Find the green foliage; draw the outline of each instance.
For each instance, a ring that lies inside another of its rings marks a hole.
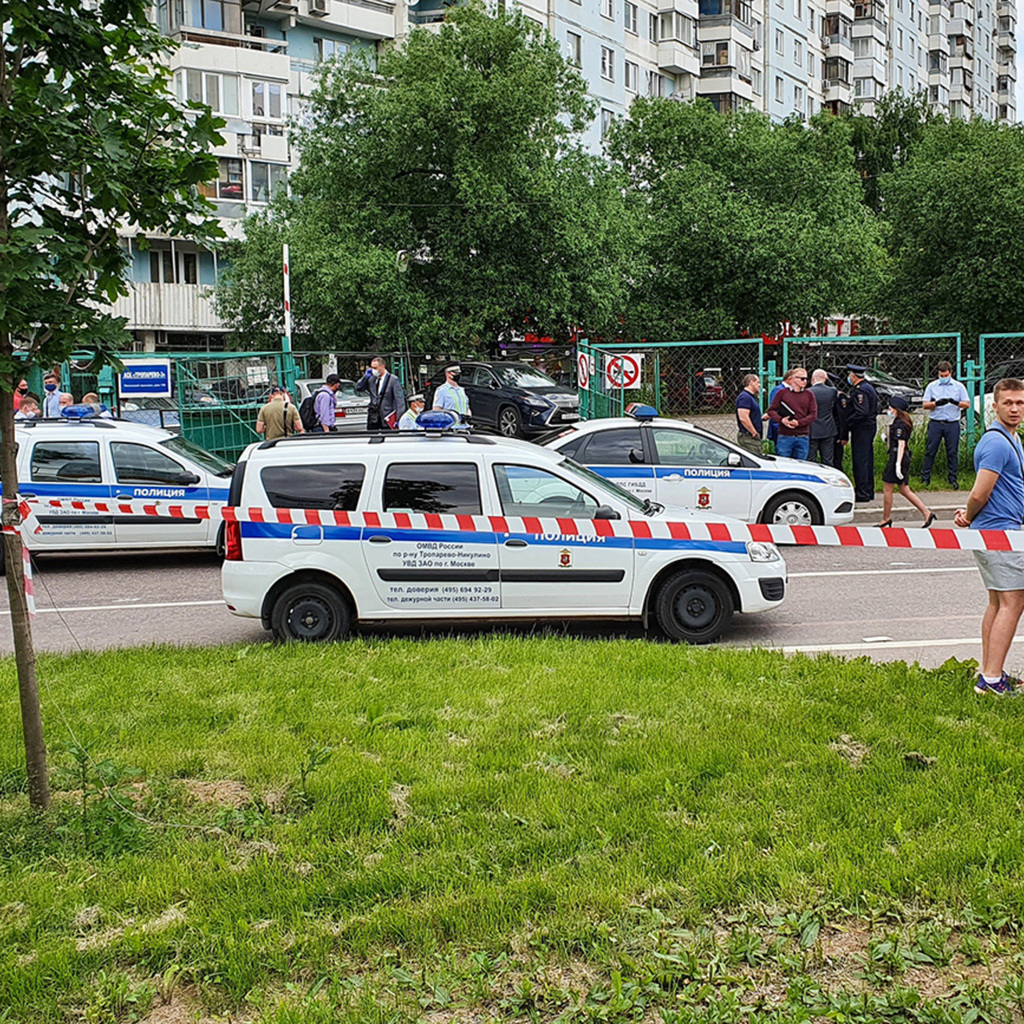
[[[582,76],[563,59],[557,45],[519,12],[490,18],[479,4],[452,9],[438,32],[413,31],[403,47],[383,50],[374,68],[363,54],[326,64],[309,104],[306,120],[294,132],[302,163],[291,179],[291,198],[281,198],[269,215],[246,222],[246,243],[231,250],[232,265],[219,292],[219,307],[241,338],[260,344],[281,331],[280,244],[290,242],[292,303],[297,317],[295,332],[349,350],[406,343],[420,349],[468,350],[528,328],[564,337],[575,322],[605,328],[617,312],[623,238],[620,194],[602,162],[585,154],[574,136],[593,116]]]
[[[932,122],[914,145],[907,159],[881,180],[884,215],[891,235],[892,266],[890,283],[879,299],[895,330],[909,328],[921,331],[958,330],[971,339],[984,332],[1019,329],[1024,317],[1024,128],[977,121]]]
[[[794,120],[778,126],[756,111],[721,117],[709,105],[638,99],[611,133],[609,154],[628,180],[641,251],[631,274],[626,331],[631,337],[666,341],[775,331],[782,320],[801,323],[845,309],[856,309],[874,286],[884,258],[877,226],[862,201],[847,122],[823,114],[807,125]]]
[[[139,0],[107,0],[87,5],[75,0],[17,0],[3,4],[3,59],[0,65],[0,249],[0,389],[11,390],[11,375],[23,373],[23,362],[14,358],[13,344],[39,365],[50,366],[64,359],[73,348],[95,350],[99,359],[127,341],[123,321],[111,316],[108,303],[126,292],[126,252],[117,239],[118,227],[138,227],[143,245],[146,231],[166,231],[180,236],[201,237],[216,233],[210,205],[199,196],[197,185],[217,174],[210,147],[223,141],[216,131],[221,124],[204,108],[185,113],[169,92],[167,58],[173,47],[147,19],[149,4]]]

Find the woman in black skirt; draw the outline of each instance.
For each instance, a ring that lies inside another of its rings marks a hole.
[[[888,431],[888,461],[882,475],[883,487],[883,520],[878,527],[892,527],[891,513],[894,486],[924,517],[924,528],[929,528],[937,517],[910,488],[906,481],[909,475],[910,457],[908,445],[913,428],[907,400],[901,396],[894,395],[889,398],[889,415],[892,419]]]

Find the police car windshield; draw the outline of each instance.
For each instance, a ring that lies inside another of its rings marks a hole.
[[[570,459],[566,459],[560,463],[560,467],[581,478],[591,489],[595,488],[609,494],[618,500],[624,502],[631,508],[645,515],[657,510],[660,506],[651,505],[638,499],[632,494],[611,481]]]
[[[205,470],[219,477],[231,477],[234,468],[232,464],[192,442],[180,436],[173,436],[161,442],[161,445],[197,464]]]

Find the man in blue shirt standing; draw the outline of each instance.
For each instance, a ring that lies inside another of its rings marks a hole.
[[[1020,530],[1024,517],[1024,452],[1017,432],[1024,415],[1024,381],[1007,377],[995,385],[993,399],[996,419],[980,440],[974,451],[976,481],[964,509],[957,510],[954,521],[957,526],[981,530]],[[986,550],[973,552],[990,598],[982,623],[982,670],[975,685],[975,692],[1013,696],[1020,681],[1005,673],[1004,665],[1024,607],[1024,552]]]
[[[968,392],[962,383],[953,379],[951,363],[942,360],[937,366],[938,378],[927,385],[922,405],[924,409],[929,411],[925,456],[922,471],[922,482],[929,484],[934,461],[941,442],[945,445],[948,478],[951,489],[958,489],[957,477],[961,411],[969,406]]]
[[[761,388],[760,380],[756,374],[749,373],[742,379],[742,389],[736,398],[737,436],[737,443],[752,454],[763,455],[762,433],[763,429],[762,413],[758,398]]]

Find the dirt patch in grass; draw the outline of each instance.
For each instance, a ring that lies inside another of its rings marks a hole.
[[[400,783],[394,783],[389,790],[388,795],[392,808],[393,815],[391,825],[394,830],[400,831],[405,828],[412,813],[408,803],[410,787]]]
[[[232,1018],[206,1016],[202,1012],[201,1004],[192,992],[175,990],[168,995],[166,1001],[156,999],[148,1015],[141,1020],[139,1024],[223,1024]]]
[[[76,949],[80,952],[105,948],[122,937],[126,930],[136,925],[135,919],[129,918],[120,925],[84,935],[76,941]],[[185,916],[178,906],[171,906],[155,918],[147,921],[138,926],[139,931],[146,934],[157,933],[185,920]],[[99,922],[100,907],[88,907],[75,918],[75,924],[80,928],[89,928]]]
[[[847,734],[841,734],[837,740],[829,744],[829,749],[835,752],[853,768],[858,768],[871,753],[871,748],[859,742]]]
[[[229,779],[208,781],[189,779],[182,782],[185,789],[195,801],[202,803],[215,804],[227,807],[240,808],[250,803],[252,797],[246,786],[241,782]]]

